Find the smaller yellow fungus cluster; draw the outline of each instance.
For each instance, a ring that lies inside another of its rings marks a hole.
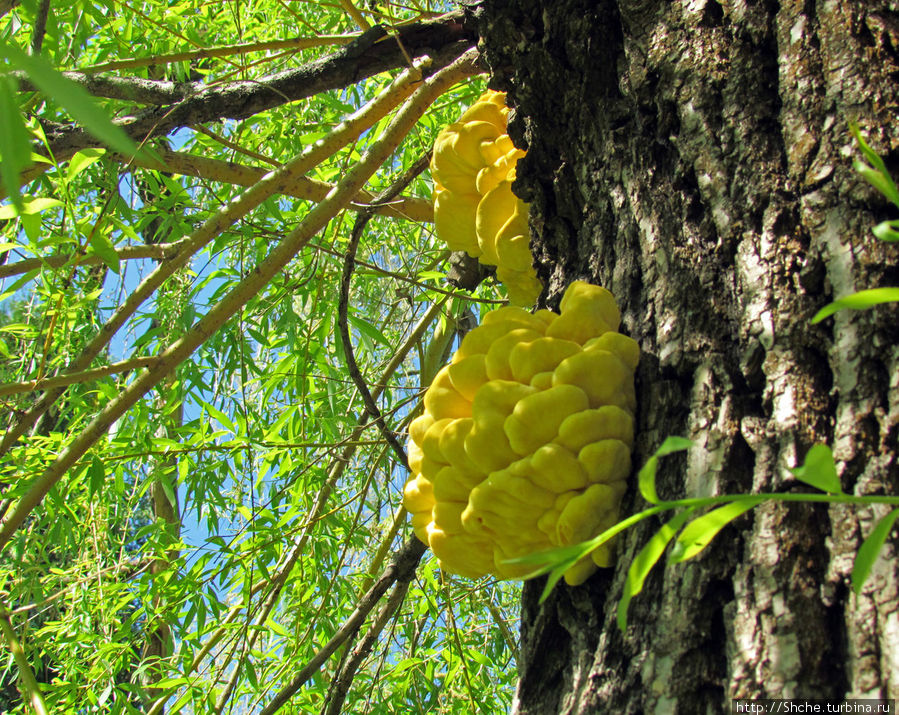
[[[417,536],[431,547],[444,569],[472,578],[492,573],[502,578],[520,578],[530,570],[505,561],[554,547],[582,542],[616,523],[626,478],[630,471],[635,401],[633,374],[640,356],[636,341],[617,332],[620,315],[611,292],[597,286],[575,281],[561,300],[561,315],[543,309],[534,314],[510,305],[485,314],[481,325],[466,335],[451,362],[439,372],[424,396],[424,413],[410,424],[409,463],[412,474],[404,489],[404,501]],[[580,584],[599,566],[610,566],[612,554],[607,543],[570,568],[564,576],[569,584]]]
[[[532,267],[527,220],[527,205],[511,192],[517,160],[525,154],[514,147],[507,133],[507,110],[504,93],[488,91],[454,123],[443,130],[436,140],[431,165],[435,186],[435,227],[438,235],[453,251],[464,251],[486,264],[497,266],[497,278],[505,284],[512,304],[529,306],[534,303],[542,288]]]

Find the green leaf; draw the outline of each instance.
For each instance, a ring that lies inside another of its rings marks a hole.
[[[39,197],[27,200],[23,200],[19,207],[8,205],[0,207],[0,219],[10,220],[18,216],[37,214],[47,209],[63,205],[62,201],[45,197]]]
[[[862,162],[856,161],[853,166],[863,178],[895,205],[899,206],[899,192],[889,175],[871,168]]]
[[[103,463],[98,457],[94,456],[91,461],[88,471],[89,483],[89,492],[92,497],[102,492],[105,480],[105,468]]]
[[[17,47],[6,43],[0,43],[0,56],[10,62],[13,67],[22,70],[40,91],[66,109],[73,119],[89,133],[116,151],[125,155],[131,155],[138,152],[137,146],[121,127],[113,123],[105,112],[84,89],[68,79],[55,69],[43,57],[28,55]],[[27,146],[30,153],[30,141]]]
[[[668,436],[654,454],[658,457],[662,457],[680,451],[686,450],[695,445],[691,440],[677,436]]]
[[[894,509],[880,520],[859,548],[854,564],[851,579],[854,592],[858,595],[871,570],[884,543],[899,516],[899,509]]]
[[[850,123],[850,129],[859,145],[860,149],[865,157],[873,166],[873,169],[858,161],[853,163],[857,171],[895,205],[899,208],[899,193],[882,159],[864,140],[857,125]]]
[[[634,558],[629,568],[622,596],[618,603],[617,620],[620,631],[625,632],[627,625],[627,612],[629,604],[633,597],[641,592],[648,575],[661,556],[670,541],[688,519],[695,509],[690,508],[678,513],[658,530]]]
[[[78,152],[70,159],[66,173],[66,178],[70,181],[89,166],[99,160],[107,151],[101,148],[88,148]]]
[[[739,516],[753,508],[765,499],[759,498],[752,498],[738,501],[727,504],[693,520],[684,529],[676,541],[669,559],[669,563],[679,563],[690,559],[699,554],[726,525]]]
[[[641,494],[646,501],[653,504],[657,504],[660,500],[657,494],[655,483],[658,461],[658,457],[654,455],[648,459],[646,463],[640,470],[638,474],[638,487]]]
[[[240,433],[238,430],[230,419],[223,413],[209,403],[204,402],[203,406],[210,414],[213,417],[224,427],[232,433],[236,435]]]
[[[656,491],[655,480],[659,458],[680,451],[686,450],[692,446],[693,442],[685,438],[674,436],[669,436],[648,460],[638,473],[638,486],[641,494],[649,503],[656,504],[660,501]]]
[[[390,343],[386,336],[372,324],[355,314],[349,313],[347,317],[349,323],[363,334],[371,339],[384,345],[390,348]]]
[[[895,242],[899,241],[899,220],[892,220],[882,222],[875,226],[872,231],[877,238],[886,242]]]
[[[804,463],[800,466],[788,469],[794,476],[801,481],[825,492],[833,494],[843,494],[831,449],[825,444],[816,444],[807,452]]]
[[[31,148],[31,137],[26,128],[15,94],[15,83],[7,76],[0,75],[0,177],[3,187],[15,206],[21,208],[22,200],[20,191],[21,171],[30,164]]]
[[[113,271],[117,274],[120,272],[120,262],[119,257],[113,245],[106,234],[101,230],[98,229],[91,232],[89,242],[94,253]]]
[[[843,309],[863,310],[880,304],[892,302],[899,302],[899,288],[893,287],[885,287],[873,289],[863,290],[840,299],[831,303],[819,310],[811,320],[811,324],[815,324]]]

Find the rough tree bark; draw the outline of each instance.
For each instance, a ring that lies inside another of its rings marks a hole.
[[[856,494],[899,493],[899,332],[895,307],[850,313],[811,327],[808,320],[823,304],[857,289],[899,284],[896,245],[881,244],[869,233],[873,224],[896,214],[850,167],[854,149],[847,122],[856,121],[891,167],[899,169],[899,136],[893,131],[899,96],[899,4],[882,0],[748,2],[744,0],[488,0],[480,10],[482,45],[497,89],[507,90],[515,111],[509,134],[529,152],[518,168],[517,192],[531,204],[532,248],[552,306],[570,281],[583,277],[612,289],[623,310],[623,330],[639,340],[644,353],[637,377],[639,434],[634,460],[637,466],[670,434],[689,436],[699,447],[662,464],[659,487],[665,497],[765,490],[803,490],[786,472],[818,441],[833,445],[844,490]],[[628,633],[619,633],[614,614],[629,561],[661,521],[634,530],[619,542],[619,564],[577,588],[558,587],[543,606],[537,603],[542,581],[525,586],[517,713],[722,713],[733,697],[899,697],[899,622],[896,561],[890,544],[858,599],[847,581],[857,547],[881,512],[837,507],[768,505],[751,512],[723,531],[697,561],[657,568],[631,606]],[[641,508],[633,488],[624,506]]]

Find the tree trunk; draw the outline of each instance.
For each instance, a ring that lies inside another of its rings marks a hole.
[[[639,467],[668,434],[688,436],[698,446],[661,464],[658,487],[664,498],[755,491],[806,491],[788,473],[816,442],[832,445],[844,490],[856,494],[899,493],[899,331],[895,306],[843,312],[813,327],[808,321],[818,308],[855,290],[899,284],[895,244],[881,244],[870,232],[875,222],[897,215],[851,168],[856,149],[847,124],[856,121],[889,167],[898,165],[896,124],[899,35],[898,3],[876,0],[751,2],[703,0],[488,0],[479,11],[484,50],[495,88],[506,90],[515,109],[509,133],[529,153],[519,164],[515,191],[531,204],[532,247],[550,306],[570,281],[582,277],[611,289],[623,310],[623,330],[638,340],[644,352],[638,374],[638,437],[633,462]],[[543,581],[525,586],[517,713],[723,713],[733,697],[899,697],[899,622],[896,560],[889,542],[858,599],[849,584],[854,554],[883,510],[768,503],[724,529],[700,557],[681,565],[659,564],[631,605],[627,633],[620,633],[614,619],[628,564],[662,520],[631,530],[618,543],[619,563],[577,588],[558,586],[544,605],[537,604]],[[633,488],[624,503],[631,512],[646,506]]]

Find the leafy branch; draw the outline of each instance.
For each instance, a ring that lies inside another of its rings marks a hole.
[[[859,160],[854,161],[853,166],[862,177],[899,209],[899,192],[883,160],[864,140],[857,125],[853,124],[849,126],[865,158],[871,163],[872,167]],[[858,291],[835,301],[820,309],[810,321],[813,325],[843,309],[863,310],[881,304],[899,301],[899,287],[883,287]],[[880,240],[886,242],[899,242],[899,220],[882,221],[872,229],[872,233]]]
[[[668,437],[640,470],[638,481],[640,493],[652,506],[625,519],[588,541],[512,560],[511,563],[539,566],[527,578],[550,574],[540,599],[545,600],[568,568],[620,533],[651,517],[668,512],[676,513],[655,533],[636,555],[630,565],[618,607],[618,625],[623,632],[627,626],[627,609],[632,598],[641,592],[646,579],[674,537],[678,535],[668,560],[671,565],[697,557],[724,527],[744,513],[766,502],[836,503],[863,506],[885,504],[895,508],[881,519],[862,544],[856,556],[851,578],[854,592],[859,593],[892,527],[899,515],[899,496],[857,496],[844,494],[840,485],[830,447],[819,443],[810,449],[802,465],[789,470],[797,479],[823,493],[780,493],[734,494],[663,501],[657,497],[655,482],[658,459],[690,448],[693,442],[680,437]],[[713,506],[719,507],[694,518],[697,512]]]

